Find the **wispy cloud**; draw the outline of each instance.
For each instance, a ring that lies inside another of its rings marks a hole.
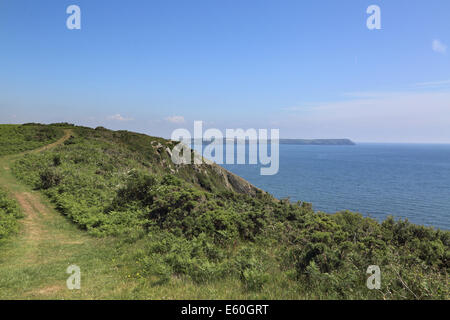
[[[107,118],[108,120],[119,121],[131,121],[134,119],[132,118],[123,117],[123,116],[119,114],[115,114],[115,115],[108,116]]]
[[[416,87],[429,88],[440,88],[450,86],[450,80],[444,80],[442,81],[435,81],[416,83],[415,85]]]
[[[396,94],[392,92],[380,92],[362,91],[360,92],[345,92],[341,94],[343,102],[348,101],[353,101],[358,99],[365,100],[376,99],[381,98],[385,98],[388,96]],[[286,111],[307,111],[322,107],[324,105],[328,105],[330,102],[325,102],[315,102],[282,108],[281,110]]]
[[[281,123],[286,133],[293,136],[318,137],[349,137],[358,141],[425,142],[450,142],[450,121],[449,112],[450,90],[442,90],[438,91],[402,92],[375,93],[371,94],[363,93],[353,95],[364,97],[323,103],[312,107],[308,105],[290,108]]]
[[[165,118],[165,120],[171,123],[180,124],[185,122],[185,118],[182,116],[173,116]]]
[[[438,39],[434,39],[432,42],[432,47],[433,51],[434,51],[438,53],[445,54],[447,50],[447,46]]]
[[[309,106],[303,105],[305,106],[299,106],[285,107],[281,109],[284,111],[297,111],[306,110],[304,109],[311,107]]]

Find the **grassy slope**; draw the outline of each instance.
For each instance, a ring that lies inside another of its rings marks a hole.
[[[27,125],[0,125],[0,156],[17,153],[38,148],[51,143],[62,137],[63,131],[57,127],[52,127],[36,124],[31,124]]]
[[[382,224],[347,212],[334,215],[314,213],[308,205],[274,201],[270,196],[259,193],[253,196],[235,194],[221,172],[210,167],[172,166],[165,149],[169,141],[131,133],[73,127],[71,139],[53,149],[28,155],[2,158],[0,166],[0,185],[6,186],[20,204],[26,216],[21,233],[0,248],[0,298],[200,298],[204,299],[237,298],[299,299],[306,298],[448,298],[449,233],[389,220]],[[365,288],[365,270],[369,264],[379,264],[383,272],[382,291],[370,291]],[[82,290],[73,292],[65,288],[65,268],[73,262],[82,268]],[[13,168],[15,175],[27,184],[18,182],[6,168]],[[78,229],[76,225],[101,238],[95,238]],[[52,203],[31,188],[40,189]],[[53,207],[64,214],[66,218],[58,214]]]
[[[120,239],[108,237],[99,239],[89,236],[53,209],[53,205],[38,192],[18,181],[12,174],[10,169],[22,155],[17,156],[0,157],[0,185],[6,187],[13,202],[18,202],[26,218],[22,220],[22,227],[19,234],[3,242],[0,248],[0,299],[208,299],[239,298],[265,298],[265,296],[234,290],[239,284],[239,280],[233,279],[211,283],[198,284],[186,279],[174,277],[171,282],[164,285],[158,285],[159,276],[141,278],[136,271],[136,260],[133,252],[146,245],[142,242],[129,244]],[[70,264],[80,265],[82,272],[82,290],[69,291],[66,287],[65,282],[68,276],[65,271]],[[274,292],[278,297],[293,298],[299,297],[274,287]],[[45,150],[52,151],[48,146],[29,153],[36,155]],[[50,147],[57,147],[58,143]]]
[[[72,223],[55,211],[49,201],[38,192],[17,181],[11,173],[10,167],[21,156],[0,157],[0,185],[6,187],[13,202],[18,202],[25,215],[20,233],[1,243],[0,252],[0,299],[177,299],[186,298],[199,299],[233,297],[242,297],[232,293],[235,284],[229,282],[198,286],[189,281],[175,279],[167,286],[153,286],[151,281],[144,280],[133,274],[136,262],[126,253],[137,248],[135,244],[126,244],[115,238],[94,238],[81,231]],[[68,276],[65,272],[67,267],[72,264],[80,265],[82,273],[82,290],[68,291],[65,283]],[[34,153],[50,149],[46,147]]]

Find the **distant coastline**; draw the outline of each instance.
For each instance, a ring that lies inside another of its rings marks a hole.
[[[355,145],[355,143],[349,139],[280,139],[280,144],[302,145]]]
[[[349,139],[280,139],[279,142],[280,144],[291,145],[323,145],[321,146],[328,145],[332,146],[343,145],[356,145],[356,143]],[[236,140],[236,139],[233,141],[238,142],[248,142],[248,140],[244,140],[240,139]],[[209,143],[212,141],[203,139],[203,143]],[[227,139],[224,138],[223,141],[224,145],[226,143]],[[193,139],[192,139],[192,143],[193,143],[197,140]]]

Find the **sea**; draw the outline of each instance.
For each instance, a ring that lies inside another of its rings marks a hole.
[[[292,201],[304,201],[312,203],[314,209],[329,213],[345,210],[357,212],[381,221],[390,215],[397,219],[407,219],[412,223],[429,226],[450,231],[450,145],[442,144],[390,144],[358,143],[354,145],[301,145],[279,144],[279,170],[276,175],[264,176],[260,174],[260,165],[235,165],[226,164],[222,166],[247,180],[257,187],[266,191],[278,198],[288,198]]]

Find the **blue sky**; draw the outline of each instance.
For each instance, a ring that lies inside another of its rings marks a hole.
[[[226,0],[152,1],[0,0],[0,123],[47,122],[66,121],[94,127],[100,125],[115,129],[126,129],[169,138],[173,129],[182,127],[191,128],[194,120],[204,120],[205,127],[226,128],[279,128],[282,138],[350,138],[356,141],[379,142],[450,142],[450,47],[450,0],[412,1],[353,0],[349,1]],[[66,26],[66,8],[73,3],[81,8],[81,30],[68,30]],[[368,30],[366,8],[374,3],[381,8],[381,30]]]

